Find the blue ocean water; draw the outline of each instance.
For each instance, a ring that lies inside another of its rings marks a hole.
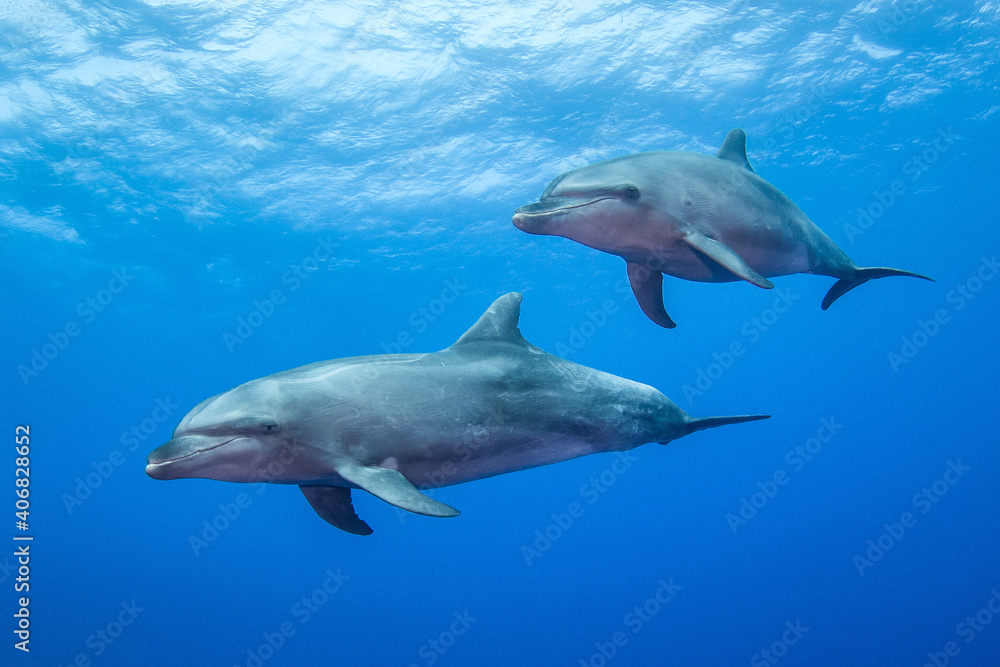
[[[17,541],[0,549],[4,664],[75,665],[962,665],[1000,665],[1000,534],[996,332],[1000,324],[996,184],[1000,9],[996,2],[657,3],[651,2],[13,2],[0,5],[0,270],[7,300],[2,312],[4,532],[31,536],[29,574],[18,573]],[[352,536],[322,522],[294,487],[148,478],[144,460],[198,401],[251,379],[318,360],[365,354],[435,351],[452,344],[498,295],[522,291],[521,331],[531,343],[565,358],[657,387],[694,416],[770,413],[772,420],[697,433],[667,446],[645,445],[624,460],[609,453],[439,490],[433,496],[463,511],[450,520],[413,516],[357,491],[354,506],[376,533]],[[898,267],[932,275],[937,283],[895,278],[861,286],[824,313],[818,305],[833,279],[801,275],[777,278],[770,293],[745,283],[703,284],[665,279],[664,299],[679,328],[666,332],[647,320],[623,285],[622,260],[558,238],[529,236],[511,226],[513,209],[535,200],[555,175],[599,160],[651,149],[714,153],[728,129],[747,130],[749,159],[861,265]],[[30,424],[30,527],[16,529],[15,427]],[[16,649],[19,598],[30,596],[30,654]]]

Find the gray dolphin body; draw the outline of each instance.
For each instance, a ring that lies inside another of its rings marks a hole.
[[[156,479],[205,478],[236,482],[267,482],[298,485],[318,514],[334,526],[355,534],[371,534],[371,528],[354,513],[350,489],[361,488],[395,506],[417,513],[447,518],[459,512],[417,490],[446,486],[553,463],[595,453],[628,450],[648,442],[668,442],[701,429],[767,418],[760,415],[698,419],[690,416],[654,388],[554,357],[525,341],[518,328],[521,294],[511,293],[499,298],[455,344],[437,353],[364,356],[315,363],[255,380],[201,402],[182,419],[170,441],[148,454],[146,473]]]
[[[884,267],[860,268],[783,193],[755,173],[746,157],[746,133],[739,127],[730,131],[716,156],[685,152],[648,152],[617,158],[567,172],[553,180],[537,203],[518,208],[512,223],[527,233],[560,236],[624,258],[633,293],[646,316],[665,328],[675,327],[662,302],[662,274],[698,282],[725,282],[743,280],[770,290],[774,284],[767,278],[803,272],[839,278],[821,303],[824,310],[847,291],[872,279],[895,275],[931,279],[918,274]]]

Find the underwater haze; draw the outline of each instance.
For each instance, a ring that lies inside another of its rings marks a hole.
[[[7,295],[0,332],[3,380],[0,504],[0,664],[49,666],[510,665],[988,666],[1000,664],[1000,454],[998,448],[1000,281],[996,156],[1000,151],[1000,2],[926,0],[802,3],[604,2],[12,1],[0,3],[0,276]],[[435,490],[432,497],[462,511],[457,518],[418,517],[356,490],[353,505],[375,534],[354,536],[324,523],[295,486],[149,478],[145,461],[197,403],[250,380],[320,360],[396,352],[433,352],[451,345],[497,297],[522,292],[520,328],[527,340],[553,355],[656,387],[693,416],[771,414],[771,420],[699,432],[667,445],[647,444],[622,456],[602,454]],[[804,274],[774,278],[775,289],[664,279],[664,297],[678,328],[663,330],[645,317],[629,290],[623,260],[562,238],[524,234],[510,219],[566,170],[641,151],[679,150],[713,155],[734,126],[746,129],[749,162],[862,266],[896,266],[937,280],[873,280],[821,311],[832,278]]]

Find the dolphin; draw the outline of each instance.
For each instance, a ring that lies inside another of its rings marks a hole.
[[[653,322],[668,329],[676,326],[663,307],[662,274],[698,282],[726,282],[743,280],[769,290],[775,285],[767,278],[797,273],[810,273],[838,278],[821,303],[823,311],[846,292],[870,280],[890,276],[905,276],[933,280],[920,274],[884,267],[860,268],[787,197],[753,171],[746,154],[746,132],[738,127],[729,132],[716,156],[676,151],[645,152],[604,161],[564,173],[551,182],[538,202],[516,209],[512,222],[518,229],[533,234],[561,236],[626,259],[630,285],[641,309]]]
[[[651,441],[663,444],[702,429],[768,418],[764,415],[693,418],[654,388],[552,356],[525,340],[518,329],[521,294],[509,293],[497,299],[468,331],[449,347],[436,353],[363,356],[315,363],[254,380],[200,402],[180,421],[170,441],[148,454],[146,472],[153,479],[204,478],[234,482],[264,482],[298,485],[317,514],[335,527],[364,536],[373,530],[354,512],[350,489],[362,489],[393,505],[415,513],[439,517],[454,517],[460,512],[420,491],[555,463],[590,454],[629,450]]]

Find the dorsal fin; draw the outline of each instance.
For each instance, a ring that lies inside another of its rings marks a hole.
[[[733,128],[727,135],[722,145],[716,154],[718,158],[729,161],[753,173],[756,173],[751,166],[746,155],[746,140],[747,136],[745,132],[742,128]]]
[[[520,343],[527,343],[519,331],[518,325],[522,295],[516,292],[512,292],[497,298],[473,326],[466,331],[451,347],[455,347],[472,342],[497,341],[504,341]]]

